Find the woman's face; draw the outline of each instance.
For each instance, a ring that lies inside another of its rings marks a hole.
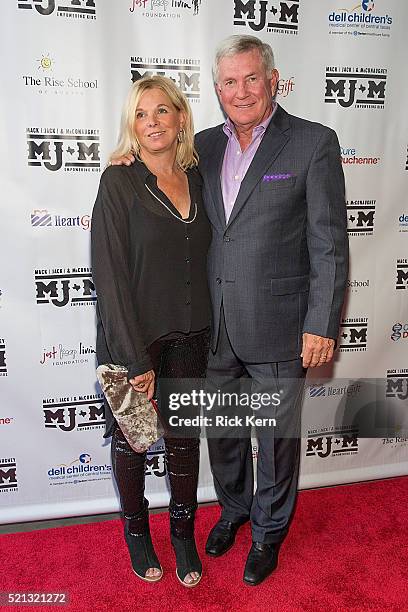
[[[141,153],[146,152],[153,154],[172,150],[176,151],[178,134],[185,124],[184,114],[177,110],[165,92],[158,88],[154,88],[145,91],[140,98],[135,114],[134,128],[135,134],[140,144]]]

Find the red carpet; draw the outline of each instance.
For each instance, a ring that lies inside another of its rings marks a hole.
[[[90,612],[142,610],[148,612],[199,611],[311,611],[381,610],[408,611],[408,559],[407,534],[408,477],[360,484],[301,492],[295,518],[290,533],[281,550],[279,568],[269,579],[257,587],[245,586],[242,582],[243,565],[250,546],[250,531],[247,525],[238,533],[236,545],[221,559],[207,559],[203,553],[206,535],[220,513],[214,506],[199,509],[197,517],[197,538],[204,565],[205,574],[199,586],[193,589],[183,588],[174,576],[174,560],[169,542],[167,514],[154,515],[151,521],[153,538],[166,575],[161,582],[151,586],[141,582],[130,569],[120,520],[0,536],[1,591],[68,591],[72,602],[65,606],[16,606],[1,609]]]

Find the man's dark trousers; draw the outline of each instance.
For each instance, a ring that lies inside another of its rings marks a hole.
[[[212,391],[219,390],[223,393],[247,393],[249,383],[248,374],[252,381],[251,393],[280,393],[280,405],[263,407],[252,412],[243,407],[216,406],[210,414],[214,423],[216,414],[232,417],[236,414],[243,417],[243,426],[207,428],[209,454],[216,492],[222,508],[222,518],[232,522],[250,518],[252,530],[252,539],[259,542],[272,543],[281,542],[287,533],[297,495],[300,452],[300,414],[305,372],[300,359],[270,363],[243,363],[235,353],[230,341],[225,323],[223,308],[216,352],[210,351],[207,380]],[[252,414],[256,419],[272,417],[276,419],[276,428],[272,426],[256,427],[258,441],[257,476],[257,490],[253,493],[254,483],[251,432],[251,426],[244,426],[246,414]]]

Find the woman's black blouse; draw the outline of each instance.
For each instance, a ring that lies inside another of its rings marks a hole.
[[[153,368],[147,349],[155,340],[174,333],[186,334],[202,330],[210,325],[210,303],[206,273],[206,257],[211,237],[210,226],[203,207],[201,195],[201,178],[196,168],[187,171],[191,202],[188,223],[182,223],[180,214],[157,185],[157,179],[142,162],[137,161],[131,166],[109,166],[102,175],[92,217],[92,238],[91,242],[93,277],[98,298],[97,311],[97,359],[99,364],[112,363],[127,367],[129,379]],[[173,215],[150,193],[147,187],[171,210]]]

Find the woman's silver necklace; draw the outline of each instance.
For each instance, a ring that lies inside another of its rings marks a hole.
[[[178,220],[185,224],[189,224],[193,222],[196,218],[197,214],[197,203],[194,203],[195,209],[194,215],[192,219],[191,220],[187,220],[182,218],[177,215],[158,197],[149,187],[145,182],[145,186],[152,196],[162,204],[170,214]]]

